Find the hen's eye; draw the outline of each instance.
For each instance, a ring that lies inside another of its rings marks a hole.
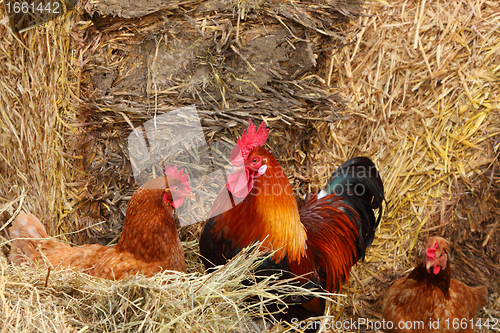
[[[176,185],[174,188],[174,191],[178,191],[178,187]]]
[[[258,159],[256,158],[254,158],[253,161],[253,163],[257,163]]]

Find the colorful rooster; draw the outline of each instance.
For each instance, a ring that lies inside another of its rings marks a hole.
[[[259,268],[259,275],[280,272],[283,278],[299,276],[302,287],[332,292],[340,289],[342,281],[347,281],[352,266],[364,257],[366,250],[371,244],[380,221],[384,196],[383,183],[374,164],[366,157],[353,158],[344,163],[334,172],[325,189],[318,193],[308,194],[303,204],[299,207],[285,172],[272,154],[263,147],[267,139],[269,131],[263,122],[256,131],[250,119],[248,128],[232,151],[230,160],[233,168],[226,185],[216,199],[202,230],[200,241],[200,249],[205,267],[209,268],[224,264],[244,248],[258,241],[262,242],[262,248],[276,251],[273,256],[265,261]],[[325,307],[324,299],[305,297],[292,297],[286,314],[276,316],[291,322],[294,318],[302,320],[311,316],[323,314]],[[380,210],[377,217],[374,213],[374,208]]]

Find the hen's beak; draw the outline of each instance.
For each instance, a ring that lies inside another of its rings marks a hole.
[[[195,195],[193,193],[189,193],[189,194],[184,195],[184,198],[194,200],[196,199]]]
[[[245,171],[245,167],[243,166],[241,166],[237,167],[233,166],[230,171],[230,174],[234,174],[232,173],[238,172]]]

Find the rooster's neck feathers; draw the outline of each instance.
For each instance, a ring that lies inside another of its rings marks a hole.
[[[277,251],[274,257],[277,263],[287,256],[289,260],[300,262],[300,258],[305,254],[307,237],[305,228],[300,219],[297,203],[290,184],[282,168],[272,154],[262,148],[257,147],[258,153],[268,160],[266,173],[255,179],[253,189],[242,202],[226,213],[232,217],[222,219],[227,222],[226,231],[229,237],[235,239],[238,246],[244,247],[258,240],[263,241],[263,246]]]

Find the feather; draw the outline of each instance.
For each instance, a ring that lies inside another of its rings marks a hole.
[[[366,250],[372,243],[376,229],[378,228],[383,211],[382,203],[384,200],[384,187],[378,171],[375,165],[369,158],[363,157],[357,157],[344,162],[333,174],[327,184],[325,189],[328,194],[336,193],[339,196],[344,198],[344,201],[358,213],[360,218],[356,219],[358,226],[360,237],[357,244],[358,254],[358,258],[364,258]],[[375,217],[373,209],[378,209],[378,216]]]
[[[488,299],[488,292],[486,287],[470,287],[459,281],[451,278],[451,269],[447,260],[449,253],[448,242],[440,237],[433,237],[427,241],[424,259],[409,275],[394,282],[389,289],[384,297],[382,305],[382,314],[385,321],[393,323],[394,328],[386,332],[431,332],[442,333],[474,332],[471,322],[478,310],[487,305]],[[420,329],[404,330],[398,330],[397,323],[407,321],[422,323]],[[467,323],[467,328],[460,327],[454,328],[452,324],[454,320]],[[426,267],[428,263],[441,266],[440,270],[430,270]],[[449,325],[445,325],[448,320]]]
[[[199,244],[203,263],[207,269],[223,264],[241,250],[257,241],[262,242],[262,250],[276,250],[276,255],[263,261],[255,274],[267,275],[279,272],[283,279],[299,276],[298,282],[302,288],[331,291],[340,289],[342,281],[347,281],[352,266],[364,256],[373,239],[381,218],[384,195],[383,183],[373,162],[365,157],[354,158],[341,165],[334,173],[323,192],[308,195],[299,209],[286,174],[273,155],[263,147],[267,135],[263,122],[257,131],[252,123],[233,150],[232,163],[236,168],[228,178],[228,184],[217,197],[202,230]],[[291,303],[286,313],[277,316],[289,320],[292,314],[300,320],[308,318],[312,314],[321,315],[326,303],[322,300],[305,296],[286,300]],[[379,209],[377,217],[372,209]],[[278,311],[277,305],[272,309]]]
[[[18,265],[28,261],[42,261],[45,257],[48,264],[55,268],[63,267],[76,269],[95,276],[111,279],[120,279],[130,274],[142,273],[149,276],[164,270],[172,270],[185,271],[186,267],[183,249],[176,228],[173,209],[176,204],[181,205],[183,199],[191,195],[187,174],[183,175],[183,169],[179,170],[168,165],[165,171],[166,175],[149,181],[136,191],[127,205],[127,211],[121,236],[116,247],[108,247],[96,244],[71,247],[67,244],[56,240],[49,239],[45,229],[41,222],[32,214],[20,213],[15,220],[10,230],[10,235],[13,240],[10,260]]]

